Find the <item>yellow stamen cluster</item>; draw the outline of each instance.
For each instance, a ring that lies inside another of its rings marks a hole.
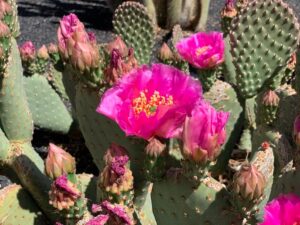
[[[205,53],[213,47],[209,46],[202,46],[204,47],[200,47],[196,49],[196,56],[198,56],[198,57]]]
[[[147,97],[148,90],[145,90],[140,92],[140,94],[137,98],[133,99],[133,103],[132,104],[134,113],[137,115],[143,112],[145,113],[147,117],[150,117],[155,115],[158,107],[162,105],[167,106],[173,105],[173,96],[169,95],[163,96],[162,97],[158,91],[154,91],[150,98]]]

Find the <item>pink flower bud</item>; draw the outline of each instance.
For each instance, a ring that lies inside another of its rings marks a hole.
[[[48,50],[49,54],[53,54],[58,53],[58,46],[56,44],[50,43],[48,47]]]
[[[1,19],[4,15],[11,14],[13,10],[12,9],[11,5],[6,2],[7,1],[1,0],[0,3],[0,13]]]
[[[294,130],[293,132],[294,140],[297,146],[300,147],[300,115],[298,115],[295,120],[294,123]]]
[[[90,43],[86,42],[82,42],[78,41],[79,42],[76,42],[73,48],[71,58],[72,65],[78,70],[82,72],[86,70],[91,70],[89,69],[96,68],[99,64],[100,58],[99,53],[97,48],[95,49]]]
[[[292,71],[294,71],[296,66],[297,60],[296,52],[294,52],[288,62],[288,66],[287,67]]]
[[[25,61],[31,61],[35,59],[35,55],[36,53],[35,48],[32,42],[30,41],[25,42],[20,48],[19,48],[22,60]]]
[[[120,54],[122,58],[127,56],[128,54],[128,49],[125,43],[121,38],[120,36],[117,36],[114,41],[110,42],[107,46],[107,52],[110,54],[112,54],[112,52],[114,49],[118,50],[118,51]]]
[[[174,55],[169,47],[166,43],[163,43],[163,44],[160,50],[159,54],[159,58],[164,61],[168,60],[172,60],[174,57]]]
[[[104,213],[109,215],[109,219],[108,224],[119,225],[133,225],[134,223],[134,221],[131,214],[130,216],[128,213],[129,210],[126,210],[126,207],[121,205],[115,204],[113,204],[107,201],[103,201],[105,202],[102,202],[101,206]]]
[[[280,100],[278,96],[275,91],[271,90],[269,90],[265,92],[263,96],[263,100],[262,101],[263,105],[268,106],[278,106],[279,104],[279,100]]]
[[[44,44],[38,51],[37,54],[38,58],[40,58],[46,60],[50,57],[49,56],[47,48]]]
[[[226,133],[225,126],[227,122],[229,117],[229,113],[225,112],[218,112],[209,104],[205,102],[201,102],[196,106],[192,112],[191,116],[186,118],[183,128],[183,154],[186,158],[199,163],[205,163],[209,160],[210,161],[214,161],[219,154],[222,145],[225,141],[226,137]]]
[[[58,47],[61,54],[63,58],[68,59],[69,57],[70,47],[72,47],[75,41],[71,39],[74,37],[72,37],[75,31],[81,32],[85,32],[84,29],[84,25],[79,21],[78,17],[74,14],[70,14],[68,15],[63,17],[60,21],[60,27],[59,27],[57,32],[58,42]]]
[[[4,23],[0,21],[0,38],[7,37],[10,35],[10,30],[8,26]]]
[[[237,172],[234,176],[233,181],[233,191],[241,196],[243,199],[251,201],[258,199],[263,195],[266,184],[266,180],[263,174],[257,170],[257,169],[254,165],[248,164],[244,164],[241,169],[241,170]]]
[[[166,148],[166,144],[164,144],[159,140],[156,138],[151,138],[149,141],[149,142],[145,149],[146,150],[146,154],[152,157],[157,157],[162,154],[162,153],[165,149]]]
[[[93,32],[88,32],[87,35],[88,33],[88,38],[90,42],[91,43],[96,45],[97,42],[95,33]]]
[[[75,159],[68,153],[61,148],[51,143],[49,145],[47,158],[45,160],[45,172],[47,176],[53,179],[55,179],[60,176],[64,174],[73,173],[75,173]]]
[[[221,16],[224,17],[232,18],[236,16],[237,15],[237,11],[235,7],[235,0],[226,0],[226,3],[224,8],[221,13]]]

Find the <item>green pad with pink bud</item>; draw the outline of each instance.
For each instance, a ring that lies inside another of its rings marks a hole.
[[[299,31],[299,25],[293,11],[281,0],[261,0],[257,1],[253,1],[240,11],[239,15],[232,22],[230,35],[231,41],[231,50],[233,57],[233,62],[235,66],[237,75],[237,86],[241,94],[245,98],[250,98],[258,94],[266,83],[270,82],[276,75],[284,70],[290,57],[295,50],[298,43]]]
[[[135,56],[139,63],[140,64],[147,64],[150,62],[151,56],[153,50],[155,37],[155,30],[153,21],[148,13],[146,8],[142,5],[136,2],[130,2],[125,2],[119,6],[115,12],[113,22],[114,29],[117,34],[120,35],[127,45],[128,46],[134,49]]]

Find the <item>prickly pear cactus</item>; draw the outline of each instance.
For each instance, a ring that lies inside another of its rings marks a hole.
[[[299,35],[299,25],[292,11],[287,4],[280,0],[268,0],[264,1],[253,1],[241,10],[238,16],[233,20],[230,34],[231,42],[231,50],[233,57],[233,62],[236,68],[237,74],[237,85],[241,95],[245,98],[249,98],[254,96],[260,92],[263,87],[263,85],[284,69],[291,55],[298,44]]]
[[[145,64],[149,63],[153,49],[155,37],[155,31],[154,24],[152,19],[149,15],[146,8],[142,5],[138,3],[134,2],[125,2],[118,7],[114,14],[113,26],[116,33],[120,35],[127,45],[133,48],[137,59],[140,64]]]

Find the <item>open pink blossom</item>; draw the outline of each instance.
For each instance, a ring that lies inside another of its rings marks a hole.
[[[225,126],[227,122],[229,117],[229,113],[220,111],[221,112],[217,112],[209,103],[203,101],[197,105],[193,111],[191,116],[186,118],[183,128],[183,132],[182,137],[184,143],[183,150],[183,155],[187,158],[192,160],[198,163],[204,163],[208,160],[212,161],[216,159],[220,151],[221,146],[225,141],[226,137],[226,133]]]
[[[300,224],[300,197],[294,194],[289,194],[285,195],[281,195],[266,205],[265,209],[264,220],[260,225],[296,225]]]
[[[202,97],[202,89],[200,83],[181,71],[173,67],[161,64],[153,64],[151,67],[143,66],[137,69],[133,70],[128,74],[124,76],[113,87],[106,91],[97,109],[98,113],[103,114],[115,121],[127,135],[132,135],[143,138],[147,140],[152,137],[156,136],[166,138],[174,136],[177,129],[182,126],[186,116],[190,114],[196,104]]]
[[[224,61],[224,54],[225,44],[223,38],[223,34],[219,32],[213,32],[207,33],[201,32],[193,35],[178,42],[176,46],[177,50],[184,60],[188,61],[191,64],[197,68],[202,69],[208,69],[213,68],[220,64]]]

